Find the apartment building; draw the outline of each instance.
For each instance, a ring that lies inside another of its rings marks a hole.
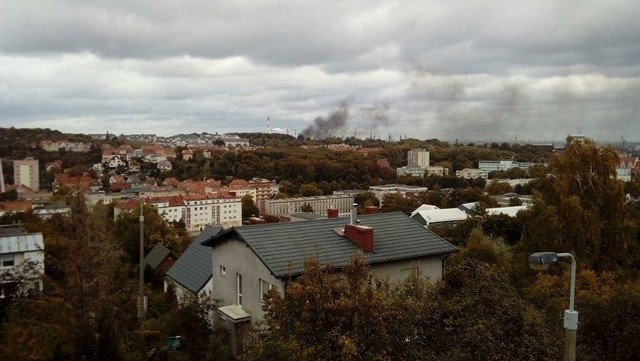
[[[527,169],[532,166],[536,164],[532,162],[516,162],[512,160],[480,160],[478,163],[478,168],[489,173],[493,171],[497,171],[506,170],[513,168],[518,168]]]
[[[14,185],[23,185],[28,187],[35,191],[39,191],[39,160],[28,157],[23,160],[16,160],[13,162],[14,176]]]
[[[468,179],[475,179],[479,178],[488,179],[488,171],[477,168],[464,168],[466,169],[456,171],[456,177],[458,177]]]
[[[395,184],[386,184],[388,185],[376,186],[371,186],[369,189],[376,197],[380,202],[380,206],[382,206],[382,202],[385,195],[395,193],[400,194],[404,197],[411,197],[419,193],[428,191],[428,187],[411,186],[407,185]]]
[[[425,149],[421,149],[417,148],[408,151],[407,156],[407,165],[410,167],[418,167],[425,168],[429,167],[429,152]]]
[[[306,205],[310,206],[315,214],[326,215],[329,209],[337,209],[340,215],[345,215],[350,214],[352,205],[354,202],[354,196],[347,194],[338,194],[334,195],[309,197],[301,197],[277,199],[263,199],[258,202],[258,206],[260,210],[261,214],[278,215],[287,215],[302,212],[302,208]]]

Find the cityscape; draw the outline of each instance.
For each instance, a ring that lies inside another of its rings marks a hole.
[[[450,292],[452,277],[464,277],[475,283],[454,293],[472,303],[482,302],[490,294],[461,296],[480,284],[501,289],[491,272],[522,277],[534,290],[545,282],[562,282],[566,269],[547,280],[521,268],[529,250],[552,249],[571,252],[584,264],[579,277],[613,277],[613,273],[585,274],[601,267],[611,272],[633,270],[634,245],[619,242],[638,242],[640,191],[640,145],[630,142],[614,145],[598,144],[584,134],[568,134],[564,144],[466,143],[411,139],[392,140],[327,137],[319,140],[276,133],[197,134],[162,137],[154,135],[68,134],[46,129],[2,128],[0,200],[0,255],[2,259],[2,321],[9,327],[5,337],[17,337],[15,326],[31,316],[17,312],[18,307],[37,307],[38,299],[60,302],[97,302],[103,287],[116,287],[123,297],[109,300],[129,309],[131,320],[123,319],[130,331],[140,327],[162,334],[133,343],[120,341],[127,358],[152,346],[160,357],[213,357],[217,359],[257,357],[271,337],[300,340],[311,335],[250,331],[263,322],[280,330],[284,310],[271,309],[284,299],[302,303],[316,291],[287,295],[308,282],[328,282],[333,276],[322,268],[346,271],[349,282],[364,282],[358,292],[376,292],[381,312],[392,312],[389,302],[411,302],[417,307],[459,307],[457,298],[435,300],[437,292]],[[58,292],[58,286],[74,287],[64,269],[100,283],[89,295],[74,300]],[[313,311],[292,304],[296,323],[334,313],[332,302],[348,302],[336,294],[315,305]],[[586,225],[606,217],[627,235],[610,237],[609,245],[594,253],[590,241],[608,236],[604,222],[590,230]],[[523,330],[519,337],[547,337],[549,357],[560,345],[559,325],[537,326],[535,336]],[[503,290],[541,317],[553,317],[551,305],[533,303],[532,296],[519,295],[515,284]],[[426,294],[418,298],[400,296],[370,280],[392,287],[421,287]],[[406,352],[447,354],[429,343],[411,345]],[[81,261],[88,267],[103,259],[111,263],[87,273],[66,268]],[[586,288],[613,287],[614,278],[599,278]],[[194,324],[182,325],[171,317],[188,317],[183,312],[196,312]],[[587,330],[600,327],[587,312],[580,321]],[[627,295],[635,281],[631,277],[615,291]],[[328,283],[316,292],[338,292],[342,284]],[[310,344],[297,351],[281,344],[276,357],[310,348]],[[377,327],[392,328],[396,323],[381,318]],[[202,342],[193,341],[204,329],[212,334]],[[525,322],[521,313],[500,322]],[[470,358],[477,354],[475,347],[461,346]],[[494,315],[475,314],[473,323]],[[623,213],[605,211],[616,203]],[[405,319],[419,328],[420,317]],[[357,300],[343,311],[353,307],[368,307]],[[54,327],[56,321],[46,322],[37,327]],[[599,351],[578,343],[579,350]],[[547,297],[561,301],[566,293]],[[578,302],[590,302],[583,293]],[[88,252],[80,257],[75,247]],[[258,337],[260,344],[251,344],[252,337]],[[454,322],[468,322],[467,315]],[[610,318],[628,317],[612,313]],[[356,280],[364,274],[373,278]]]
[[[149,361],[377,361],[400,360],[455,361],[638,361],[640,348],[640,1],[525,1],[351,0],[347,2],[256,0],[226,2],[201,0],[137,2],[118,0],[80,2],[25,0],[0,2],[0,361]]]

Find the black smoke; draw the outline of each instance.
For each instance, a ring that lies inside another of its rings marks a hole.
[[[349,105],[346,100],[341,102],[339,108],[327,116],[327,118],[321,117],[317,117],[311,125],[302,131],[302,135],[307,139],[323,139],[337,135],[338,131],[345,130],[349,116]]]

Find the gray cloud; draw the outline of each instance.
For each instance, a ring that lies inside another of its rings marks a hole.
[[[450,139],[488,139],[493,137],[531,139],[563,138],[566,133],[581,128],[604,139],[617,139],[621,133],[640,140],[637,124],[640,81],[640,1],[588,2],[573,0],[559,2],[459,1],[454,2],[361,0],[337,3],[322,1],[289,2],[280,0],[216,2],[206,0],[137,2],[125,1],[24,0],[0,2],[0,126],[41,126],[87,132],[114,127],[114,132],[140,132],[152,129],[159,134],[169,134],[175,130],[257,131],[265,129],[264,120],[269,114],[281,128],[301,130],[313,125],[317,116],[336,106],[343,94],[355,95],[349,102],[351,115],[337,132],[375,132]]]

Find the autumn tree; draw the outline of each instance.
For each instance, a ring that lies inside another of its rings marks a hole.
[[[3,338],[8,345],[21,345],[28,339],[39,347],[23,348],[20,359],[49,359],[55,357],[63,359],[112,360],[122,359],[126,353],[129,337],[136,325],[135,316],[136,304],[131,294],[127,278],[128,268],[125,262],[125,255],[116,241],[106,213],[98,206],[90,211],[85,208],[83,199],[77,197],[71,204],[72,212],[71,217],[63,219],[64,225],[59,229],[61,240],[64,244],[55,255],[56,259],[47,258],[47,262],[53,262],[59,271],[57,279],[46,278],[45,283],[45,294],[37,298],[18,302],[10,310],[8,319],[3,326]],[[14,352],[14,348],[2,348],[0,352]]]
[[[560,339],[557,335],[556,327],[547,316],[536,309],[532,304],[521,298],[519,291],[510,284],[507,276],[498,267],[466,255],[463,260],[449,267],[442,280],[436,286],[435,292],[415,315],[417,327],[417,338],[422,341],[433,356],[433,360],[457,361],[488,360],[557,360],[560,353]]]
[[[265,321],[267,328],[258,332],[256,343],[247,356],[249,360],[283,359],[300,360],[382,360],[391,358],[402,359],[407,353],[406,341],[414,332],[407,324],[411,316],[397,303],[399,299],[392,296],[392,289],[388,283],[374,280],[370,273],[364,257],[356,257],[343,271],[345,277],[338,277],[332,273],[332,269],[313,260],[306,261],[304,274],[295,282],[288,286],[285,299],[276,292],[270,291],[265,307],[266,312]]]
[[[492,181],[485,187],[485,191],[490,195],[501,195],[513,191],[513,188],[508,184],[510,183],[502,182]]]
[[[400,211],[406,214],[409,214],[415,209],[420,206],[413,202],[409,199],[405,198],[402,194],[398,193],[388,193],[383,196],[382,204],[381,208],[381,212],[387,212]]]
[[[519,291],[510,284],[502,263],[510,257],[481,233],[476,233],[470,243],[470,252],[456,257],[442,280],[434,283],[415,275],[400,283],[393,284],[372,277],[364,257],[357,257],[338,275],[336,270],[308,259],[303,275],[288,284],[284,299],[276,292],[269,291],[265,305],[265,327],[258,328],[254,344],[243,357],[248,360],[384,360],[388,359],[463,360],[556,360],[561,341],[549,319],[521,296]]]
[[[622,183],[616,180],[615,166],[618,160],[617,152],[609,147],[598,147],[590,140],[579,142],[569,139],[569,143],[565,151],[550,163],[551,176],[540,180],[541,192],[536,193],[526,226],[529,237],[526,241],[526,250],[552,249],[556,251],[567,251],[575,253],[583,264],[592,265],[600,269],[624,265],[635,261],[627,255],[637,253],[637,220],[633,218],[626,203]]]

